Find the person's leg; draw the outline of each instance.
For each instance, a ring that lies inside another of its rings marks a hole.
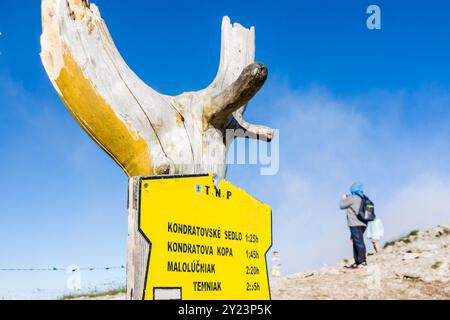
[[[354,246],[356,253],[356,264],[360,265],[361,264],[365,262],[366,262],[366,250],[364,242],[364,237],[365,227],[354,227],[353,238]]]
[[[358,264],[358,253],[357,248],[355,243],[355,239],[357,236],[357,228],[355,227],[350,227],[351,237],[353,249],[354,264]]]
[[[361,263],[367,263],[367,252],[364,239],[364,234],[367,228],[368,227],[360,227],[360,236],[361,242],[360,259]]]
[[[373,245],[375,253],[376,254],[380,253],[379,252],[379,241],[375,239],[373,241]]]

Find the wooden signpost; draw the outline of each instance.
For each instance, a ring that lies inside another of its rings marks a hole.
[[[129,177],[129,225],[127,283],[129,299],[177,297],[173,290],[147,290],[163,284],[154,282],[146,266],[154,260],[149,259],[151,237],[139,226],[139,216],[150,233],[154,232],[151,222],[161,215],[182,215],[189,222],[206,211],[195,211],[188,200],[193,190],[177,192],[164,201],[158,197],[168,197],[165,193],[153,192],[157,189],[165,190],[169,182],[157,186],[149,195],[141,194],[143,177],[212,174],[220,181],[226,176],[226,157],[231,137],[245,137],[270,141],[273,135],[273,129],[248,123],[243,116],[248,103],[264,84],[268,73],[265,64],[255,62],[255,35],[254,28],[247,29],[224,16],[222,24],[222,43],[220,64],[217,76],[208,87],[200,91],[184,93],[178,96],[169,96],[158,93],[139,79],[122,58],[115,45],[97,6],[86,0],[42,0],[42,15],[41,58],[46,71],[56,91],[77,122],[99,146],[113,158]],[[207,227],[220,227],[248,234],[243,225],[239,225],[239,219],[243,219],[249,230],[256,228],[260,223],[255,214],[267,219],[268,208],[256,202],[242,191],[235,191],[236,197],[248,198],[239,209],[233,206],[234,200],[215,203],[213,207],[207,208],[212,215],[221,215],[224,220],[210,220]],[[171,278],[179,280],[184,298],[232,298],[229,289],[238,285],[224,280],[223,293],[206,296],[202,294],[195,295],[191,292],[194,282],[203,277],[181,279],[171,273]],[[258,290],[243,291],[235,298],[269,298],[267,284],[261,280]],[[268,232],[270,225],[266,222],[260,238],[265,240],[258,253],[263,262],[263,246],[269,246]],[[233,268],[219,267],[226,259],[217,264],[222,278],[237,274]],[[169,234],[163,233],[151,240],[156,244],[168,242]],[[265,264],[249,271],[262,275],[265,271]],[[146,201],[150,196],[153,204],[161,206],[154,212]],[[217,246],[230,245],[226,240],[221,238],[224,243],[210,243],[214,251]],[[255,205],[254,211],[244,211],[251,202]],[[143,204],[146,209],[144,215],[140,216],[139,209]],[[241,258],[244,247],[236,246]],[[205,205],[212,199],[206,198],[199,202]],[[247,260],[239,260],[244,266],[248,266]],[[174,204],[180,205],[179,210],[170,206]],[[225,181],[226,188],[235,189]]]
[[[266,261],[266,253],[272,244],[271,219],[271,208],[256,200],[245,192],[226,181],[222,181],[218,187],[214,185],[212,175],[194,175],[188,176],[154,177],[133,179],[132,193],[138,196],[132,198],[132,206],[129,211],[130,226],[129,235],[129,248],[128,283],[127,294],[129,299],[158,299],[219,300],[226,299],[269,300],[270,294]]]

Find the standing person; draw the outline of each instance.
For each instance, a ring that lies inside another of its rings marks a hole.
[[[345,267],[351,269],[359,269],[367,266],[366,253],[366,249],[364,241],[364,234],[367,227],[367,223],[360,220],[357,215],[361,207],[364,196],[363,187],[361,183],[354,183],[350,188],[350,195],[343,195],[340,202],[340,209],[347,210],[347,223],[350,230],[353,246],[354,264]]]
[[[380,251],[379,243],[381,239],[384,235],[384,227],[382,222],[380,218],[377,217],[376,219],[368,223],[367,237],[370,239],[373,245],[374,249],[374,254],[378,254]]]
[[[273,254],[271,261],[272,267],[272,277],[276,278],[281,277],[281,266],[280,255],[278,251],[274,251]]]

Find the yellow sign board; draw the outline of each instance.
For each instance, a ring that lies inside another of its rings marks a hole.
[[[255,199],[242,190],[225,181],[221,181],[219,186],[215,188],[211,174],[201,176],[163,177],[141,178],[140,186],[139,230],[150,244],[150,255],[145,286],[144,298],[148,300],[161,299],[206,300],[270,300],[270,295],[266,258],[266,254],[272,243],[272,231],[271,208]]]

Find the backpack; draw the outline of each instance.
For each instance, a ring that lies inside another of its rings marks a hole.
[[[373,202],[366,196],[364,195],[365,196],[361,196],[361,205],[359,210],[357,214],[356,215],[359,220],[365,223],[373,221],[376,219],[375,210],[375,206]]]

